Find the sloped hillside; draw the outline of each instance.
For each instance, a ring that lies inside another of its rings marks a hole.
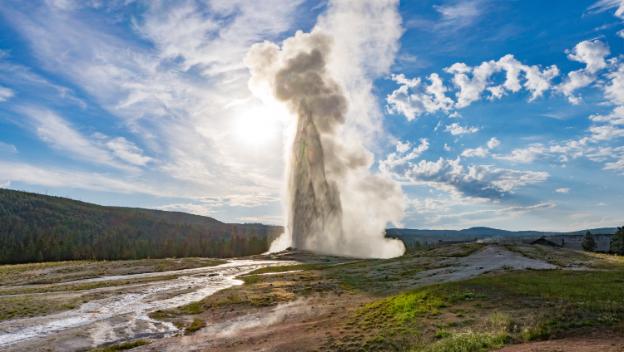
[[[4,189],[0,189],[0,263],[11,263],[87,259],[105,259],[110,260],[125,259],[201,256],[212,257],[228,257],[258,254],[267,250],[271,240],[281,233],[281,227],[258,224],[227,224],[212,218],[182,213],[144,209],[100,206],[64,198]]]

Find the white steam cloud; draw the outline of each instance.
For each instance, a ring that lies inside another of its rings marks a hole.
[[[329,5],[328,13],[310,33],[299,32],[279,45],[268,42],[256,44],[247,52],[246,63],[251,72],[250,89],[261,99],[277,101],[286,105],[294,116],[294,126],[291,134],[287,169],[286,232],[280,243],[291,242],[294,247],[328,254],[364,257],[392,257],[401,255],[405,250],[402,242],[383,237],[388,222],[399,223],[404,213],[404,197],[398,184],[384,176],[372,174],[370,170],[374,158],[364,145],[378,126],[375,107],[361,118],[353,113],[357,106],[370,107],[370,75],[381,74],[385,69],[360,60],[370,47],[385,48],[386,54],[393,57],[400,32],[393,23],[399,24],[395,1],[336,1]],[[352,37],[371,35],[369,39],[346,39],[343,22],[352,18],[355,26],[370,25],[369,30],[350,31]],[[380,36],[373,28],[380,25],[379,20],[390,24],[389,32]],[[345,47],[354,55],[351,66],[342,71],[345,61]],[[386,67],[392,62],[385,57],[376,62],[387,61]]]

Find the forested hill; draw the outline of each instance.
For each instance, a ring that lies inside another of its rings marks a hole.
[[[0,189],[0,263],[17,263],[85,259],[130,259],[199,256],[214,257],[228,257],[258,254],[267,250],[270,242],[283,231],[281,227],[258,224],[227,224],[209,217],[181,213],[145,209],[101,206],[64,198],[4,189]]]

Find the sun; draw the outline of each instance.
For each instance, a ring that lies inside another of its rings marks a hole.
[[[234,135],[237,141],[241,144],[250,147],[262,147],[280,138],[282,127],[282,111],[266,106],[261,105],[243,109],[238,112],[234,115]]]

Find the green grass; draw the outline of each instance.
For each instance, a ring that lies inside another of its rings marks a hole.
[[[82,303],[81,299],[76,297],[56,299],[36,296],[17,296],[0,297],[0,321],[18,318],[40,316],[65,310],[74,309]]]
[[[373,311],[379,309],[383,311],[382,316],[389,317],[399,322],[404,322],[426,314],[434,315],[439,314],[439,309],[447,305],[446,300],[439,295],[426,289],[397,295],[386,299],[372,303],[364,307],[364,310]]]
[[[161,259],[122,260],[118,261],[72,261],[6,265],[0,265],[0,286],[6,286],[40,284],[52,284],[84,279],[94,278],[106,275],[116,275],[135,274],[151,272],[158,272],[187,269],[199,267],[220,265],[227,261],[209,258],[184,258],[178,259],[166,258]]]
[[[509,339],[508,333],[487,333],[465,332],[463,333],[457,333],[433,343],[425,348],[415,349],[414,352],[476,352],[489,351],[493,349],[503,347]]]
[[[122,286],[160,281],[172,280],[177,278],[182,275],[165,275],[161,276],[149,277],[130,279],[123,279],[107,281],[89,282],[85,283],[48,285],[13,288],[9,287],[5,288],[0,288],[0,299],[2,295],[14,295],[40,293],[65,292],[69,292],[89,290],[98,288],[107,287]]]
[[[185,328],[185,335],[189,335],[205,327],[206,325],[205,321],[200,319],[194,319],[191,323],[190,325]]]
[[[328,344],[329,350],[348,351],[368,350],[375,351],[470,352],[486,351],[498,348],[507,343],[545,339],[559,336],[576,329],[610,328],[624,321],[624,271],[569,271],[553,270],[549,271],[518,271],[487,275],[465,281],[436,285],[394,295],[374,301],[363,306],[345,324],[349,333],[338,340]]]
[[[90,350],[90,352],[113,352],[129,350],[137,347],[149,344],[149,341],[143,340],[134,340],[136,341],[126,342],[122,343],[103,347],[97,348]]]
[[[257,269],[248,274],[253,275],[269,273],[278,273],[290,271],[297,271],[322,270],[328,268],[330,264],[318,263],[310,263],[306,264],[295,264],[291,265],[271,266]]]

